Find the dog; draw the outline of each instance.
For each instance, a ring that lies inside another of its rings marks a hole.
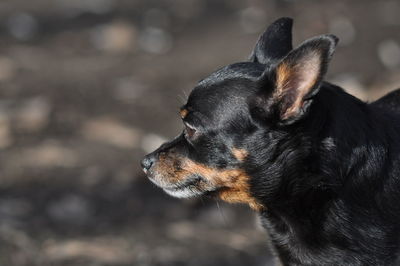
[[[292,48],[292,18],[280,18],[269,26],[259,39],[248,61],[231,64],[218,70],[199,82],[179,112],[185,129],[181,134],[144,158],[141,165],[150,180],[171,196],[182,198],[210,195],[232,203],[245,203],[257,212],[268,233],[272,248],[282,265],[400,265],[400,90],[395,91],[374,102],[366,103],[347,93],[339,87],[323,80],[338,40],[334,35],[323,35],[306,40],[296,48]]]

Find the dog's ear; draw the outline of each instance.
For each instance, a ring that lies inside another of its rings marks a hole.
[[[320,85],[327,70],[328,64],[338,42],[338,38],[332,35],[323,35],[311,39],[305,42],[296,49],[291,52],[278,64],[274,70],[274,90],[272,94],[272,100],[277,106],[280,120],[282,121],[295,119],[305,112],[310,102],[309,100],[318,92]]]
[[[312,101],[312,97],[317,93],[327,69],[330,59],[333,54],[338,38],[332,35],[323,35],[308,40],[292,51],[271,69],[267,68],[258,81],[260,89],[260,94],[255,97],[250,106],[253,117],[256,116],[257,120],[272,120],[277,122],[282,125],[293,123],[299,119],[306,112]]]
[[[264,64],[278,60],[282,59],[286,55],[292,50],[292,29],[293,19],[284,17],[273,22],[261,36],[257,42],[255,47],[248,61]]]

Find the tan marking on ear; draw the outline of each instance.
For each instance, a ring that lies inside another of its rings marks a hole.
[[[172,183],[184,181],[184,179],[194,174],[199,174],[208,181],[198,185],[207,191],[207,188],[214,189],[220,189],[218,196],[223,200],[230,203],[241,203],[248,204],[253,209],[259,211],[265,208],[263,205],[257,202],[255,198],[251,196],[249,180],[251,178],[241,169],[224,169],[222,170],[209,167],[195,162],[186,158],[164,156],[160,156],[159,162],[155,165],[155,171],[156,171],[162,174],[165,183]]]
[[[321,59],[320,55],[315,52],[309,55],[305,58],[302,58],[300,63],[289,65],[291,63],[283,62],[277,67],[276,74],[276,89],[273,97],[277,100],[281,100],[287,97],[290,99],[285,100],[284,111],[281,115],[284,120],[295,114],[301,109],[304,103],[304,98],[316,84],[319,74],[319,67]]]
[[[186,109],[181,109],[179,113],[180,113],[181,118],[183,119],[187,116],[188,112],[188,110]]]
[[[273,96],[275,97],[273,98],[281,98],[284,94],[284,93],[287,88],[287,84],[290,76],[291,76],[292,72],[292,70],[287,63],[284,62],[278,65],[276,72],[276,89]]]
[[[243,162],[246,158],[248,156],[248,152],[246,150],[242,149],[233,148],[232,151],[232,153],[237,160],[241,162]]]

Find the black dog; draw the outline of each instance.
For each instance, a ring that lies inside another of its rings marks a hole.
[[[150,180],[170,195],[181,198],[210,194],[229,202],[247,203],[259,213],[268,232],[273,246],[283,265],[400,265],[400,89],[369,105],[348,94],[338,87],[323,81],[328,65],[338,39],[331,35],[322,35],[308,40],[292,51],[291,36],[292,19],[282,18],[272,24],[260,38],[248,62],[235,63],[216,71],[197,85],[190,95],[186,105],[181,108],[181,114],[185,129],[181,135],[145,157],[141,163]]]

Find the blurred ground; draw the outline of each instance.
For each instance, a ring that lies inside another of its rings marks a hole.
[[[158,0],[34,0],[9,0],[0,2],[0,265],[78,266],[83,265],[271,265],[272,259],[266,245],[266,233],[258,226],[256,217],[245,206],[230,206],[210,200],[179,201],[165,195],[147,181],[139,168],[139,159],[164,140],[176,135],[181,128],[177,110],[195,83],[216,68],[246,58],[260,33],[270,22],[281,16],[295,17],[294,36],[296,44],[308,37],[329,32],[338,35],[341,40],[331,67],[328,79],[337,83],[363,99],[373,99],[400,85],[400,1],[320,1]]]

